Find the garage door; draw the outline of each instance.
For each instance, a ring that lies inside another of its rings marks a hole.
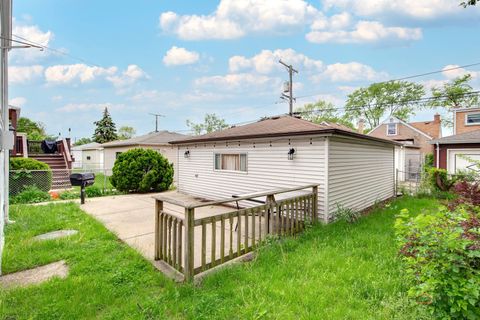
[[[448,173],[456,173],[461,170],[465,170],[469,171],[472,170],[480,172],[480,168],[475,161],[480,161],[480,149],[461,149],[457,150],[448,150]]]

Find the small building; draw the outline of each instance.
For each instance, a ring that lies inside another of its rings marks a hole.
[[[369,136],[348,130],[344,130],[335,125],[317,124],[291,116],[280,116],[265,119],[249,124],[194,137],[185,137],[171,143],[177,146],[178,162],[177,172],[178,176],[177,187],[180,192],[208,199],[223,199],[238,195],[301,186],[311,184],[318,184],[318,216],[328,222],[340,205],[360,211],[378,202],[393,197],[395,193],[394,146],[400,144],[390,140]]]
[[[73,168],[85,170],[92,170],[94,171],[103,170],[104,166],[104,157],[103,148],[101,144],[94,142],[86,144],[72,147],[71,149],[74,160],[73,164]]]
[[[104,168],[108,176],[111,175],[112,169],[117,158],[121,153],[136,148],[145,148],[152,149],[157,151],[167,158],[170,162],[174,164],[174,168],[176,169],[177,157],[176,148],[168,142],[187,137],[186,136],[178,133],[166,131],[161,131],[157,132],[153,132],[145,135],[134,137],[130,139],[114,141],[102,144],[104,157]]]
[[[434,163],[437,168],[446,169],[449,173],[454,174],[460,171],[473,170],[480,172],[480,168],[475,161],[480,161],[480,108],[468,108],[464,109],[458,109],[454,111],[454,128],[453,135],[431,141],[432,147],[434,147]]]
[[[433,121],[412,122],[408,123],[396,117],[391,117],[380,124],[369,132],[368,135],[380,138],[395,140],[403,145],[396,147],[396,167],[399,172],[399,180],[401,181],[413,179],[417,179],[426,154],[434,153],[433,147],[430,143],[433,139],[437,139],[441,137],[441,123],[440,114],[435,114]]]

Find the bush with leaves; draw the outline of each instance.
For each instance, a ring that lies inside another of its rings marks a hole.
[[[173,181],[173,177],[174,173],[173,164],[169,163],[168,160],[159,153],[150,149],[143,149],[137,148],[121,153],[116,161],[112,170],[113,174],[110,178],[111,183],[117,190],[127,192],[158,192],[168,190]]]
[[[457,182],[458,178],[457,176],[453,176],[448,174],[447,170],[443,169],[435,168],[430,168],[428,171],[428,179],[430,180],[430,184],[433,191],[441,191],[446,192],[450,191],[453,186]]]
[[[409,214],[408,210],[402,210],[395,223],[396,232],[400,246],[400,254],[406,267],[407,275],[411,284],[409,291],[409,296],[415,298],[418,303],[426,305],[437,319],[480,319],[480,212],[478,207],[462,205],[453,210],[443,207],[432,213],[422,213],[414,217]]]
[[[42,191],[47,192],[51,189],[52,181],[52,173],[50,168],[47,164],[37,160],[29,158],[23,158],[15,157],[10,159],[10,172],[9,183],[10,189],[9,191],[12,196],[16,195],[23,191],[28,186],[35,186]]]
[[[351,224],[357,222],[361,216],[361,212],[355,210],[351,208],[346,207],[343,205],[339,203],[337,203],[337,209],[335,213],[335,220],[346,221],[346,222]]]
[[[29,185],[31,186],[26,186],[18,195],[11,197],[10,198],[10,203],[13,204],[19,204],[36,203],[43,202],[51,200],[51,197],[49,193],[44,191],[40,189],[34,185]]]

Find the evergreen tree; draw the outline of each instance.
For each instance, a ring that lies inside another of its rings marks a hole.
[[[113,121],[106,107],[104,110],[102,119],[98,121],[94,122],[95,126],[96,126],[94,134],[92,138],[95,142],[100,143],[104,143],[116,140],[118,139],[115,123]]]

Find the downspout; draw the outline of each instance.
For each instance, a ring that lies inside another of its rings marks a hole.
[[[436,142],[436,167],[438,170],[439,166],[439,159],[440,161],[439,157],[440,155],[439,144],[440,143]]]

